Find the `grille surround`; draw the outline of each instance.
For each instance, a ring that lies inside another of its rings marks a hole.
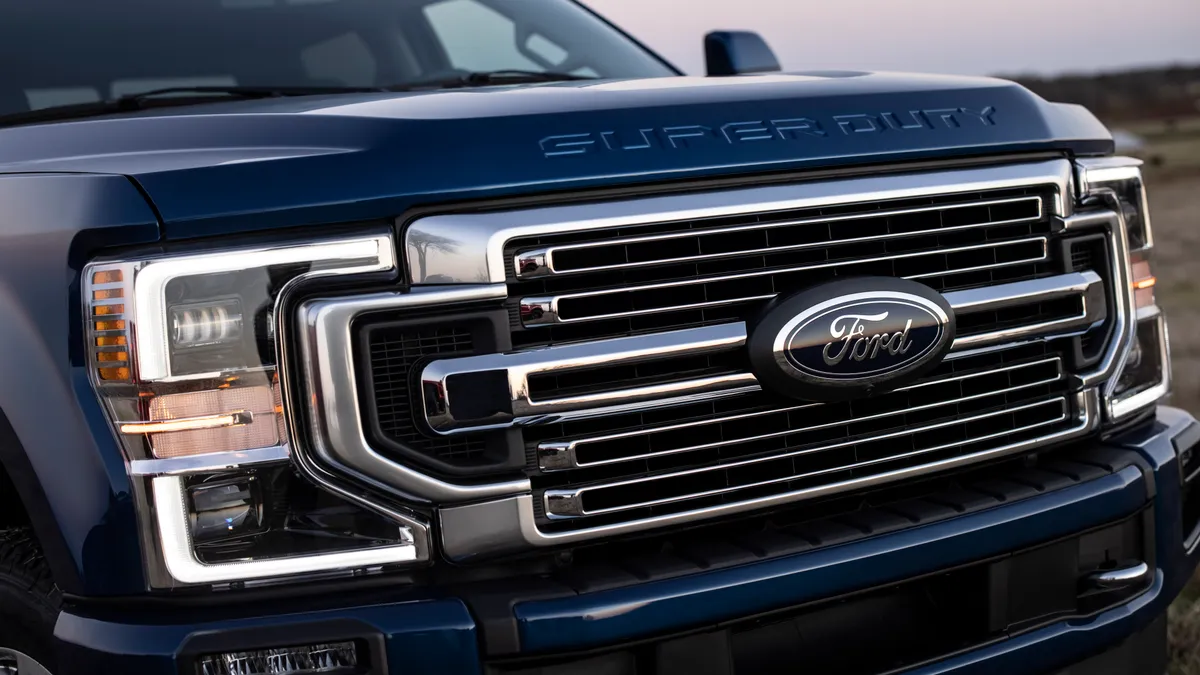
[[[459,249],[441,261],[430,260],[429,272],[438,274],[437,282],[460,281],[445,265],[452,263],[466,274],[460,286],[427,284],[425,279],[415,279],[414,293],[379,302],[348,302],[339,319],[312,331],[338,333],[362,312],[404,311],[421,315],[448,302],[494,310],[511,298],[512,262],[506,253],[509,244],[525,237],[547,235],[562,231],[600,231],[662,222],[664,210],[691,216],[705,210],[727,215],[751,211],[765,203],[777,208],[788,192],[800,195],[792,201],[827,204],[1036,186],[1054,190],[1054,196],[1046,202],[1054,235],[1104,231],[1115,254],[1106,282],[1120,289],[1127,280],[1127,254],[1121,242],[1124,227],[1119,215],[1100,210],[1076,216],[1071,213],[1069,161],[1055,161],[884,176],[671,197],[650,197],[618,202],[423,217],[407,227],[408,244],[437,230],[454,237]],[[439,505],[444,551],[453,559],[464,560],[479,556],[586,541],[599,537],[649,530],[669,524],[728,515],[842,491],[858,489],[1060,443],[1092,433],[1101,423],[1098,386],[1105,383],[1128,344],[1129,298],[1117,298],[1109,317],[1114,337],[1095,366],[1071,371],[1067,378],[1071,386],[1066,397],[1069,425],[1037,438],[875,476],[809,489],[756,497],[719,507],[598,525],[565,532],[548,532],[530,480],[539,476],[536,464],[525,478],[481,485],[437,484],[432,490],[407,467],[366,459],[352,433],[325,432],[325,458],[349,467],[402,494],[418,493]],[[647,410],[646,415],[671,416],[675,407],[689,401],[678,401],[665,408]],[[339,406],[319,398],[313,404],[329,413],[339,411]],[[319,362],[321,349],[309,349],[305,355],[314,355],[318,374],[330,367]],[[1054,326],[1043,326],[1045,334],[1027,338],[1038,341],[1056,337]],[[501,346],[501,354],[527,354],[541,351]],[[521,424],[544,424],[555,419],[529,419]],[[728,325],[728,317],[709,325]],[[963,350],[988,349],[963,344]],[[336,334],[329,344],[337,348]]]

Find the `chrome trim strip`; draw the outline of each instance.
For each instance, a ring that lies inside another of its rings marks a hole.
[[[540,424],[619,413],[634,408],[672,406],[697,401],[738,395],[759,390],[756,378],[747,372],[547,401],[535,401],[529,396],[528,377],[535,374],[568,371],[595,365],[629,363],[662,358],[737,349],[746,343],[747,326],[739,322],[645,335],[542,348],[519,352],[444,359],[429,363],[421,375],[424,410],[432,409],[434,402],[423,397],[436,395],[449,404],[453,397],[452,377],[484,372],[505,371],[510,391],[498,394],[510,396],[512,414],[474,420],[454,419],[449,406],[441,404],[445,412],[427,419],[432,430],[444,435],[533,424]],[[1015,341],[1034,336],[1061,336],[1081,333],[1104,318],[1103,282],[1097,274],[1090,271],[947,293],[945,297],[957,313],[992,310],[1044,299],[1081,295],[1085,307],[1079,315],[957,338],[952,347],[957,350]]]
[[[582,438],[566,441],[541,443],[537,447],[539,468],[547,472],[607,465],[666,456],[784,436],[836,426],[886,418],[907,413],[961,403],[1060,381],[1064,378],[1060,358],[1054,357],[985,371],[948,377],[900,388],[894,391],[911,391],[935,385],[964,381],[997,373],[1014,371],[1050,363],[1060,364],[1054,377],[1024,384],[877,414],[789,429],[782,431],[716,441],[666,450],[629,455],[596,461],[580,462],[576,453],[580,445],[647,436],[681,429],[694,428],[813,408],[825,407],[824,403],[811,403],[657,427],[653,427],[627,432]]]
[[[1152,571],[1148,564],[1144,562],[1137,563],[1123,568],[1101,571],[1090,574],[1085,578],[1087,584],[1093,588],[1104,589],[1120,589],[1148,582]]]
[[[1076,295],[1081,297],[1082,309],[1078,315],[956,338],[953,344],[955,350],[1014,340],[1031,335],[1055,337],[1084,332],[1106,318],[1105,292],[1102,278],[1092,270],[1083,272],[949,293],[945,295],[957,314],[1001,309],[1044,300],[1059,299]],[[991,293],[992,289],[1005,289],[1003,295]]]
[[[1112,256],[1110,274],[1116,294],[1113,302],[1116,312],[1109,318],[1113,326],[1113,337],[1100,361],[1093,370],[1080,374],[1076,378],[1080,387],[1101,386],[1103,405],[1107,419],[1113,420],[1112,402],[1119,377],[1119,372],[1128,356],[1134,337],[1135,326],[1133,318],[1136,314],[1134,295],[1131,290],[1132,273],[1124,218],[1120,211],[1119,201],[1111,190],[1103,190],[1098,195],[1111,209],[1078,212],[1074,215],[1061,220],[1061,227],[1069,231],[1098,229],[1106,232]]]
[[[1100,421],[1099,394],[1094,388],[1075,394],[1075,422],[1071,427],[1027,441],[1012,443],[975,453],[845,481],[691,511],[570,531],[547,533],[539,529],[533,506],[533,494],[523,494],[476,504],[441,508],[438,512],[443,549],[449,558],[460,561],[594,540],[601,537],[635,533],[670,525],[677,525],[785,504],[801,500],[866,488],[1000,457],[1022,453],[1049,443],[1063,441],[1087,435],[1097,429]]]
[[[1103,158],[1081,158],[1076,160],[1076,184],[1079,191],[1078,197],[1082,202],[1085,198],[1103,195],[1106,191],[1115,193],[1109,186],[1114,183],[1131,182],[1136,186],[1139,202],[1136,206],[1142,216],[1145,244],[1144,249],[1152,249],[1155,241],[1146,191],[1141,168],[1145,162],[1139,159],[1130,157],[1105,157]]]
[[[557,276],[718,259],[734,257],[882,241],[980,228],[1040,221],[1043,217],[1043,198],[1036,196],[876,211],[866,210],[862,213],[837,216],[814,217],[775,222],[691,230],[654,235],[613,238],[609,240],[547,247],[518,252],[514,260],[514,269],[517,278],[522,280],[551,275]],[[937,211],[951,211],[965,208],[1016,204],[1030,201],[1037,205],[1037,216],[991,221],[946,227],[788,245],[746,249],[737,251],[664,258],[566,270],[555,270],[554,259],[559,252],[578,251],[610,246],[693,238],[702,239],[709,236],[759,231],[814,224],[829,224],[856,220],[875,219]]]
[[[399,526],[399,531],[405,543],[353,551],[220,564],[204,564],[196,558],[193,551],[183,480],[174,476],[163,476],[152,479],[155,521],[164,563],[169,573],[176,581],[187,584],[205,584],[284,576],[322,571],[349,570],[391,564],[416,562],[423,559],[415,542],[416,537],[425,538],[426,529],[413,521]]]
[[[648,407],[663,399],[686,399],[756,385],[755,377],[747,373],[717,376],[593,394],[546,400],[534,400],[528,383],[531,376],[590,367],[629,364],[678,356],[690,356],[730,350],[744,345],[747,333],[745,323],[735,323],[575,344],[504,354],[493,354],[438,360],[426,364],[421,376],[423,409],[430,410],[436,402],[446,412],[427,418],[432,430],[443,433],[465,428],[475,431],[573,418],[586,411],[591,415],[618,412],[631,406]],[[505,371],[509,390],[501,394],[511,399],[511,415],[496,414],[485,420],[457,420],[452,416],[453,398],[449,378],[491,371]],[[442,400],[437,402],[428,399],[433,392]]]
[[[287,446],[281,445],[272,447],[230,452],[219,452],[171,458],[155,459],[136,459],[129,462],[128,474],[134,476],[177,475],[216,472],[256,465],[287,462],[291,453]]]
[[[1131,180],[1142,180],[1141,168],[1144,164],[1143,160],[1125,156],[1114,156],[1094,158],[1079,158],[1075,160],[1077,197],[1080,201],[1092,195],[1100,188],[1101,184]]]
[[[173,279],[194,275],[242,271],[289,263],[313,263],[314,270],[307,274],[318,274],[325,269],[335,269],[341,274],[381,272],[395,269],[396,263],[391,233],[293,245],[271,246],[252,249],[222,250],[182,256],[170,256],[141,261],[133,261],[133,298],[128,300],[138,359],[138,375],[142,381],[176,382],[220,377],[220,373],[202,373],[176,376],[171,372],[167,304],[164,290]],[[94,263],[84,272],[89,274],[92,267],[104,263]]]
[[[118,427],[119,434],[127,435],[137,435],[218,429],[252,424],[255,416],[251,412],[240,410],[231,412],[193,417],[120,423]]]
[[[1062,219],[1062,227],[1069,229],[1106,228],[1113,253],[1112,272],[1115,287],[1120,291],[1116,300],[1117,315],[1113,333],[1115,337],[1100,364],[1094,371],[1079,377],[1085,387],[1102,381],[1104,409],[1108,420],[1114,422],[1149,404],[1144,402],[1154,393],[1164,396],[1169,392],[1169,361],[1164,362],[1165,384],[1147,391],[1134,405],[1118,403],[1116,388],[1136,337],[1137,311],[1132,285],[1131,254],[1121,198],[1107,183],[1122,180],[1141,179],[1140,160],[1122,157],[1079,160],[1076,174],[1080,198],[1100,202],[1106,209],[1077,214]],[[1145,208],[1146,199],[1144,185],[1140,185],[1140,194],[1145,218],[1147,244],[1153,246],[1149,215]],[[1166,326],[1159,335],[1165,340]]]
[[[537,319],[522,320],[524,327],[534,327],[631,317],[675,311],[721,306],[774,298],[777,294],[773,293],[697,303],[664,306],[648,309],[563,319],[559,309],[562,301],[618,295],[643,291],[685,287],[771,275],[911,258],[942,255],[968,251],[1041,243],[1041,252],[1037,257],[965,268],[950,273],[984,270],[1044,260],[1048,258],[1047,237],[1034,237],[1026,239],[920,251],[893,255],[765,270],[711,277],[698,277],[679,281],[655,283],[612,289],[561,294],[550,296],[527,297],[520,300],[521,316],[537,314]],[[904,278],[917,279],[941,274],[916,274]]]
[[[1044,300],[1060,299],[1074,295],[1088,296],[1099,291],[1101,303],[1104,299],[1102,279],[1096,272],[1089,270],[1054,276],[949,292],[943,295],[959,315],[979,311],[996,310]]]
[[[507,296],[504,285],[471,286],[415,289],[410,293],[389,292],[339,298],[310,300],[301,304],[297,312],[299,331],[298,339],[305,391],[301,399],[307,407],[312,450],[321,460],[346,472],[365,482],[421,502],[448,502],[481,499],[529,490],[528,479],[477,485],[464,485],[446,482],[401,464],[375,452],[368,443],[362,421],[356,379],[351,322],[363,314],[486,301],[497,301]]]
[[[1134,320],[1139,323],[1159,316],[1163,314],[1162,309],[1157,304],[1138,308],[1137,308]]]
[[[1066,419],[1068,414],[1067,400],[1063,395],[1053,398],[994,411],[857,439],[698,468],[570,489],[546,490],[544,494],[544,508],[548,518],[561,519],[613,513],[719,495],[874,465],[989,440],[1018,432],[1058,423]],[[583,498],[589,492],[652,483],[670,479],[716,472],[867,443],[872,443],[894,438],[910,436],[937,429],[996,417],[1014,412],[1047,407],[1057,402],[1061,407],[1060,417],[1017,428],[969,438],[959,441],[842,466],[810,472],[780,476],[752,483],[657,499],[592,510],[583,507]]]
[[[548,235],[561,232],[610,229],[673,221],[707,219],[755,213],[930,196],[949,196],[1010,188],[1045,186],[1057,189],[1051,215],[1068,216],[1071,205],[1069,190],[1073,180],[1071,165],[1066,159],[971,168],[831,179],[751,188],[731,189],[580,204],[480,213],[454,213],[422,217],[405,228],[404,241],[411,284],[457,283],[480,283],[480,270],[485,270],[485,281],[499,284],[507,280],[505,246],[512,239]],[[424,258],[425,264],[414,264]]]
[[[1168,329],[1165,317],[1160,313],[1152,315],[1151,320],[1157,322],[1159,359],[1162,366],[1162,379],[1159,383],[1137,393],[1120,398],[1115,398],[1108,403],[1114,420],[1123,419],[1135,413],[1153,406],[1170,393],[1171,387],[1171,368]]]

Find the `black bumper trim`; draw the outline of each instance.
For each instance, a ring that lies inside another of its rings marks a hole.
[[[1163,614],[1146,628],[1131,636],[1115,647],[1055,673],[1053,675],[1163,675],[1167,668],[1167,618]]]
[[[1032,462],[1018,460],[864,494],[855,495],[723,523],[631,541],[575,549],[570,565],[550,575],[468,585],[453,590],[471,609],[481,629],[484,652],[493,655],[520,653],[521,645],[513,607],[520,602],[588,594],[758,562],[847,543],[978,512],[1090,482],[1136,465],[1145,477],[1148,469],[1136,452],[1092,443],[1057,452],[1045,452]]]

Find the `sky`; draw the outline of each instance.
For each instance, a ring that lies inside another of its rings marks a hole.
[[[1172,63],[1200,64],[1200,0],[893,0],[582,0],[586,4],[613,21],[690,74],[704,74],[702,38],[711,29],[755,30],[766,38],[786,70],[849,69],[982,74],[1093,72]]]

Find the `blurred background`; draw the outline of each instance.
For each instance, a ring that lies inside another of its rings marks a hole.
[[[1119,153],[1138,156],[1145,161],[1156,248],[1157,295],[1169,318],[1174,372],[1173,404],[1200,415],[1200,0],[1007,0],[990,3],[965,3],[960,0],[857,0],[845,3],[817,3],[800,0],[582,0],[690,74],[704,74],[702,38],[710,29],[756,30],[768,40],[786,70],[850,69],[908,71],[998,76],[1019,81],[1048,100],[1084,104],[1113,130]],[[1171,609],[1172,675],[1200,675],[1200,582],[1198,578]]]

